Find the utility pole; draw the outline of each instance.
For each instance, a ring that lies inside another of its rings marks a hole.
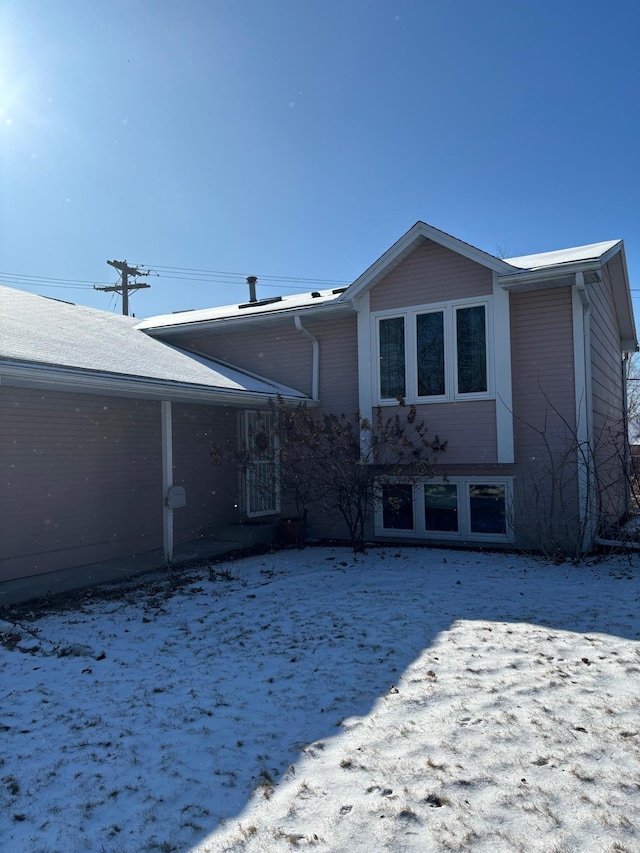
[[[134,282],[133,284],[129,283],[129,276],[145,276],[149,274],[148,271],[142,271],[137,268],[128,266],[126,260],[122,262],[113,260],[107,260],[107,264],[111,265],[120,272],[121,278],[120,284],[110,286],[100,287],[94,285],[94,289],[107,292],[116,292],[122,294],[122,311],[123,315],[128,316],[129,312],[129,293],[141,289],[151,287],[146,283],[142,283]]]

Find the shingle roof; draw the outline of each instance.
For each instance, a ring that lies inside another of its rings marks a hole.
[[[166,327],[179,326],[215,321],[240,319],[244,320],[291,311],[301,311],[307,309],[316,309],[331,303],[337,303],[339,297],[346,288],[338,288],[334,290],[315,291],[316,296],[309,292],[285,296],[271,300],[258,301],[254,303],[235,304],[217,307],[178,312],[166,315],[154,316],[138,322],[137,328],[141,330],[161,329]]]
[[[614,240],[543,253],[505,259],[506,263],[519,269],[535,270],[567,263],[573,263],[598,259],[620,242],[619,240]]]
[[[137,319],[59,301],[0,285],[0,370],[2,361],[26,364],[67,368],[119,377],[124,381],[133,378],[233,392],[248,392],[273,396],[278,393],[288,397],[306,398],[301,392],[204,357],[198,356],[154,339],[136,328]]]

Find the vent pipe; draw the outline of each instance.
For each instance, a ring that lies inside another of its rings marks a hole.
[[[257,276],[247,276],[246,281],[249,286],[249,302],[253,303],[257,301],[256,290]]]

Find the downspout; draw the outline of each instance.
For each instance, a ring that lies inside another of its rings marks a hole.
[[[576,435],[578,446],[578,452],[582,454],[582,458],[578,457],[579,497],[584,523],[583,549],[588,550],[595,538],[594,522],[597,522],[595,470],[595,461],[593,457],[593,418],[591,356],[591,304],[582,272],[576,272],[575,277],[575,285],[582,309],[582,346],[584,386],[584,399],[581,406],[580,400],[576,400]],[[581,428],[580,415],[584,415],[584,424]]]
[[[166,564],[170,566],[173,556],[173,509],[169,504],[168,497],[173,484],[173,454],[172,431],[172,405],[170,401],[161,401],[162,442],[162,483],[163,505],[163,537],[164,557]]]
[[[316,337],[306,329],[303,325],[299,315],[295,315],[294,320],[296,329],[306,337],[312,343],[312,399],[317,402],[319,399],[319,343]]]

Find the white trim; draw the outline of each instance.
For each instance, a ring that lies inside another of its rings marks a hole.
[[[173,485],[173,450],[172,427],[172,406],[170,401],[164,400],[161,403],[162,460],[162,483],[163,505],[163,542],[165,563],[170,566],[173,556],[173,510],[168,504],[167,498],[170,489]]]
[[[294,320],[296,330],[305,336],[312,343],[312,398],[315,402],[319,400],[319,343],[317,338],[303,326],[302,321],[299,315],[295,315]]]
[[[572,294],[574,349],[574,375],[576,418],[576,438],[577,450],[579,514],[584,531],[584,548],[589,549],[597,532],[596,502],[596,489],[593,450],[591,358],[591,305],[582,273],[576,273]]]
[[[262,392],[236,389],[213,388],[177,382],[159,380],[155,381],[132,376],[108,374],[36,363],[27,364],[1,361],[0,368],[3,386],[49,388],[58,391],[101,394],[106,396],[131,397],[142,399],[167,400],[207,404],[218,404],[241,407],[263,405],[279,393],[277,385],[271,392]],[[295,405],[304,400],[309,405],[315,405],[306,395],[295,396],[279,392],[288,405]]]
[[[493,273],[493,356],[496,406],[495,412],[496,418],[497,462],[507,464],[514,462],[514,438],[511,359],[510,304],[510,294],[498,284],[497,274]]]
[[[372,387],[372,398],[378,406],[397,405],[397,398],[384,398],[380,396],[380,320],[399,318],[404,318],[405,370],[405,401],[409,404],[425,404],[495,399],[493,343],[494,331],[492,303],[492,296],[473,299],[468,298],[395,309],[388,309],[370,313],[370,327],[373,355],[369,382]],[[485,350],[487,391],[464,393],[458,391],[456,311],[460,309],[483,306],[485,310]],[[444,326],[444,351],[445,393],[440,395],[418,396],[416,320],[418,316],[429,313],[442,313]]]
[[[507,274],[516,272],[515,267],[459,239],[421,221],[417,221],[412,227],[360,276],[353,282],[339,298],[339,302],[346,302],[372,287],[425,240],[430,240],[470,260],[499,273]]]
[[[513,477],[499,477],[475,475],[441,478],[412,480],[408,478],[390,478],[384,482],[412,485],[413,529],[384,528],[383,523],[383,510],[381,497],[377,500],[374,515],[374,530],[376,536],[392,538],[396,537],[420,540],[440,540],[486,542],[487,543],[510,542],[514,541],[514,532],[511,524],[513,501]],[[504,487],[505,499],[505,534],[471,532],[471,519],[469,487],[473,485],[498,485]],[[424,503],[424,486],[430,484],[456,485],[457,489],[457,510],[459,523],[457,532],[447,531],[427,530],[424,523],[425,508]]]
[[[368,420],[371,424],[373,417],[374,345],[372,341],[370,311],[370,295],[366,291],[354,303],[357,313],[358,405],[361,418]],[[362,455],[366,457],[368,449],[365,445],[371,434],[367,432],[361,432],[360,438]]]
[[[586,374],[586,308],[581,298],[579,287],[576,283],[572,288],[572,313],[575,413],[576,458],[578,486],[578,508],[580,521],[584,528],[586,538],[589,526],[587,515],[589,508],[589,493],[590,467],[581,450],[588,447],[589,436],[588,425],[587,393]]]

